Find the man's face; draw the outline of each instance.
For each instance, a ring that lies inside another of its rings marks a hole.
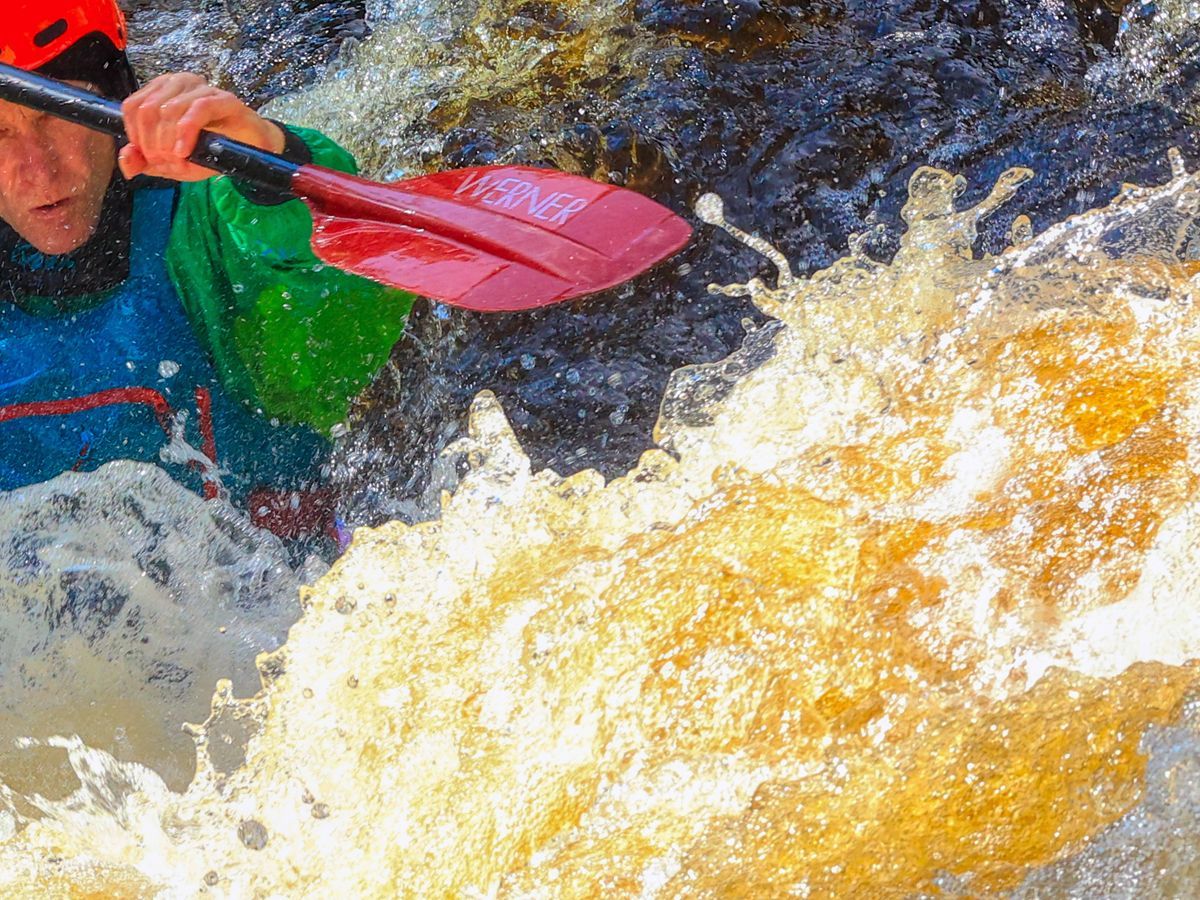
[[[52,255],[68,253],[86,243],[96,229],[107,188],[115,170],[115,143],[113,138],[57,118],[0,101],[0,217],[39,251]],[[91,87],[81,82],[72,82],[83,87]]]

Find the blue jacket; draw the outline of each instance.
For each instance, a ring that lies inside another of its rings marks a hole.
[[[11,490],[73,469],[90,470],[116,458],[158,462],[179,480],[198,490],[201,481],[194,468],[159,460],[167,435],[154,409],[141,403],[121,402],[81,411],[4,419],[13,405],[65,400],[117,388],[148,388],[161,394],[174,413],[186,413],[185,437],[196,449],[203,446],[195,390],[204,387],[212,396],[212,429],[223,482],[236,500],[254,486],[296,487],[313,478],[329,444],[313,430],[302,425],[281,425],[234,400],[220,383],[207,351],[200,343],[168,275],[165,259],[178,190],[156,187],[135,192],[129,277],[113,292],[98,298],[95,306],[65,315],[31,315],[12,303],[0,303],[0,489]]]

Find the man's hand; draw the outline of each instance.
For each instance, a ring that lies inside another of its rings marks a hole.
[[[213,176],[215,172],[187,161],[202,130],[212,131],[249,145],[275,153],[283,151],[285,135],[278,126],[262,118],[233,94],[215,88],[198,76],[184,72],[158,76],[123,102],[122,107],[129,142],[119,153],[119,166],[126,179],[142,174],[182,181],[197,181]]]

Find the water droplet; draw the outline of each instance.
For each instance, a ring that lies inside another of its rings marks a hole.
[[[697,217],[708,224],[715,225],[720,224],[724,219],[724,210],[722,198],[714,193],[704,193],[696,202],[693,208]]]
[[[1172,171],[1173,177],[1179,178],[1187,175],[1187,167],[1181,152],[1178,147],[1172,147],[1168,149],[1168,158]]]
[[[258,850],[265,848],[268,838],[266,829],[259,821],[250,819],[242,821],[238,827],[238,836],[242,843],[249,849]]]

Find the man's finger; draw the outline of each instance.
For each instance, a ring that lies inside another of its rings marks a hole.
[[[156,132],[156,149],[164,160],[186,158],[191,149],[184,153],[179,152],[179,122],[191,106],[213,90],[207,85],[203,83],[166,99],[159,107],[159,119]]]
[[[121,150],[118,156],[118,165],[125,179],[131,179],[145,172],[148,167],[148,162],[140,149],[135,144],[126,144]]]
[[[216,125],[239,112],[243,105],[234,95],[223,92],[212,92],[192,99],[175,123],[175,143],[172,151],[178,156],[185,158],[194,150],[201,131]]]
[[[159,116],[159,106],[168,96],[161,85],[151,85],[128,98],[122,105],[122,110],[126,132],[131,144],[146,147],[151,147]]]
[[[194,89],[198,84],[203,86],[203,81],[195,76],[173,75],[158,76],[122,103],[122,111],[130,141],[140,147],[148,158],[155,158],[164,153],[171,153],[170,146],[174,139],[172,128],[169,134],[163,127],[163,107],[178,95]],[[164,140],[168,147],[162,147]]]

